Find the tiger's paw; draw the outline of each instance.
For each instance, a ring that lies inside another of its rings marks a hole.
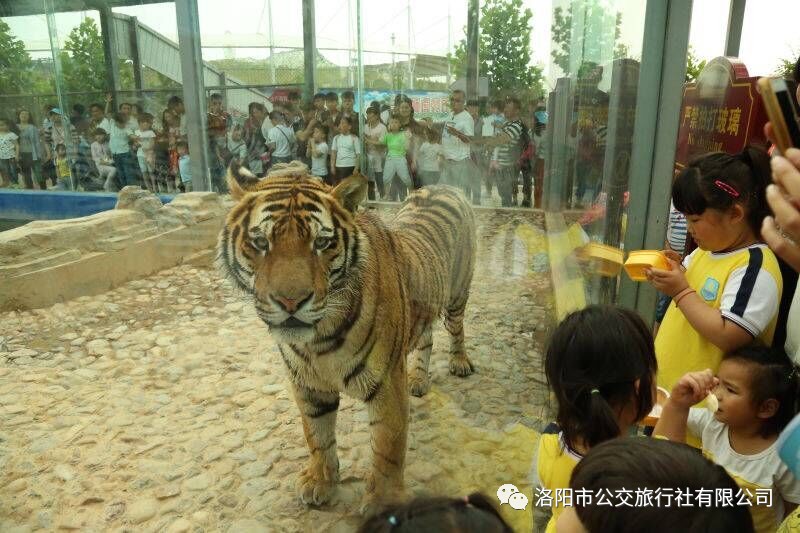
[[[416,397],[423,397],[430,389],[430,379],[427,372],[419,371],[411,371],[408,381],[410,394]]]
[[[474,370],[472,363],[466,355],[462,354],[461,356],[452,356],[449,365],[449,369],[451,374],[461,377],[465,377],[471,375]]]
[[[405,500],[403,491],[398,489],[378,495],[369,491],[363,496],[359,510],[360,514],[365,517],[369,517],[382,511],[389,505],[401,502]]]
[[[318,474],[314,468],[306,468],[301,474],[297,486],[297,491],[300,498],[304,504],[317,506],[322,505],[330,501],[336,489],[338,479],[338,475],[331,478],[326,478]]]

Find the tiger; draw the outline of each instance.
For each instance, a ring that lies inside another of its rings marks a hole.
[[[217,243],[217,264],[223,275],[249,299],[277,345],[298,408],[310,457],[296,484],[300,500],[307,505],[323,505],[331,499],[339,479],[335,426],[341,392],[366,402],[373,459],[360,509],[363,514],[402,497],[409,411],[408,393],[421,397],[431,388],[428,368],[432,347],[432,323],[441,315],[450,338],[449,372],[457,376],[469,376],[475,369],[466,353],[463,321],[475,264],[476,236],[474,211],[459,190],[446,186],[430,186],[410,194],[388,225],[373,210],[358,208],[365,198],[368,183],[362,175],[354,174],[332,187],[311,176],[306,166],[298,162],[275,165],[267,177],[260,180],[235,162],[229,166],[227,180],[234,203],[226,218]]]

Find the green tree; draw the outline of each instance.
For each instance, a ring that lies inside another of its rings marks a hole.
[[[787,79],[794,80],[794,71],[795,65],[797,61],[797,54],[793,53],[791,57],[787,58],[782,58],[778,60],[778,63],[773,75]]]
[[[479,73],[488,77],[490,90],[495,95],[512,93],[537,98],[543,94],[542,69],[531,64],[530,41],[532,12],[529,8],[523,8],[522,0],[484,0],[481,8],[479,50]],[[458,78],[466,76],[467,58],[467,43],[464,37],[449,57],[453,71]]]
[[[111,89],[107,85],[105,71],[105,56],[102,36],[93,18],[87,18],[70,32],[60,55],[62,67],[64,88],[69,92],[90,93],[104,93]],[[132,70],[122,68],[120,72],[120,87],[133,87]]]
[[[585,0],[581,14],[583,22],[581,30],[575,37],[575,42],[580,48],[580,60],[598,62],[604,56],[610,56],[614,59],[630,57],[630,51],[629,46],[621,41],[622,12],[612,13],[598,0]],[[560,7],[554,8],[551,26],[551,37],[553,45],[551,49],[551,58],[564,74],[570,74],[570,63],[573,51],[573,7],[569,6],[566,10]],[[609,29],[613,18],[614,28],[613,35]]]
[[[0,94],[18,94],[29,92],[31,83],[33,62],[25,49],[24,43],[11,34],[10,27],[4,21],[0,20]]]
[[[687,66],[685,78],[685,83],[696,82],[701,72],[705,67],[707,62],[705,59],[699,60],[694,51],[693,47],[690,44],[687,51]]]

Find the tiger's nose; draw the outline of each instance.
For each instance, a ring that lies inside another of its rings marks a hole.
[[[279,294],[274,294],[270,296],[273,301],[286,312],[293,314],[313,297],[313,292],[309,292],[306,296],[299,298],[295,297],[291,299]]]

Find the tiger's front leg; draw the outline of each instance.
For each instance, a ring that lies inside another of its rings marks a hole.
[[[366,492],[362,501],[361,512],[365,515],[369,515],[386,504],[402,501],[404,494],[404,466],[407,447],[407,437],[409,410],[408,391],[405,373],[405,357],[401,354],[397,354],[403,360],[397,362],[373,397],[366,399],[371,433],[371,445],[373,457],[373,465],[366,482]]]
[[[298,495],[305,504],[320,505],[330,501],[339,480],[339,469],[335,433],[336,419],[339,402],[339,393],[318,391],[293,384],[295,400],[301,413],[304,433],[310,452],[310,459],[308,465],[301,474],[297,486]]]

